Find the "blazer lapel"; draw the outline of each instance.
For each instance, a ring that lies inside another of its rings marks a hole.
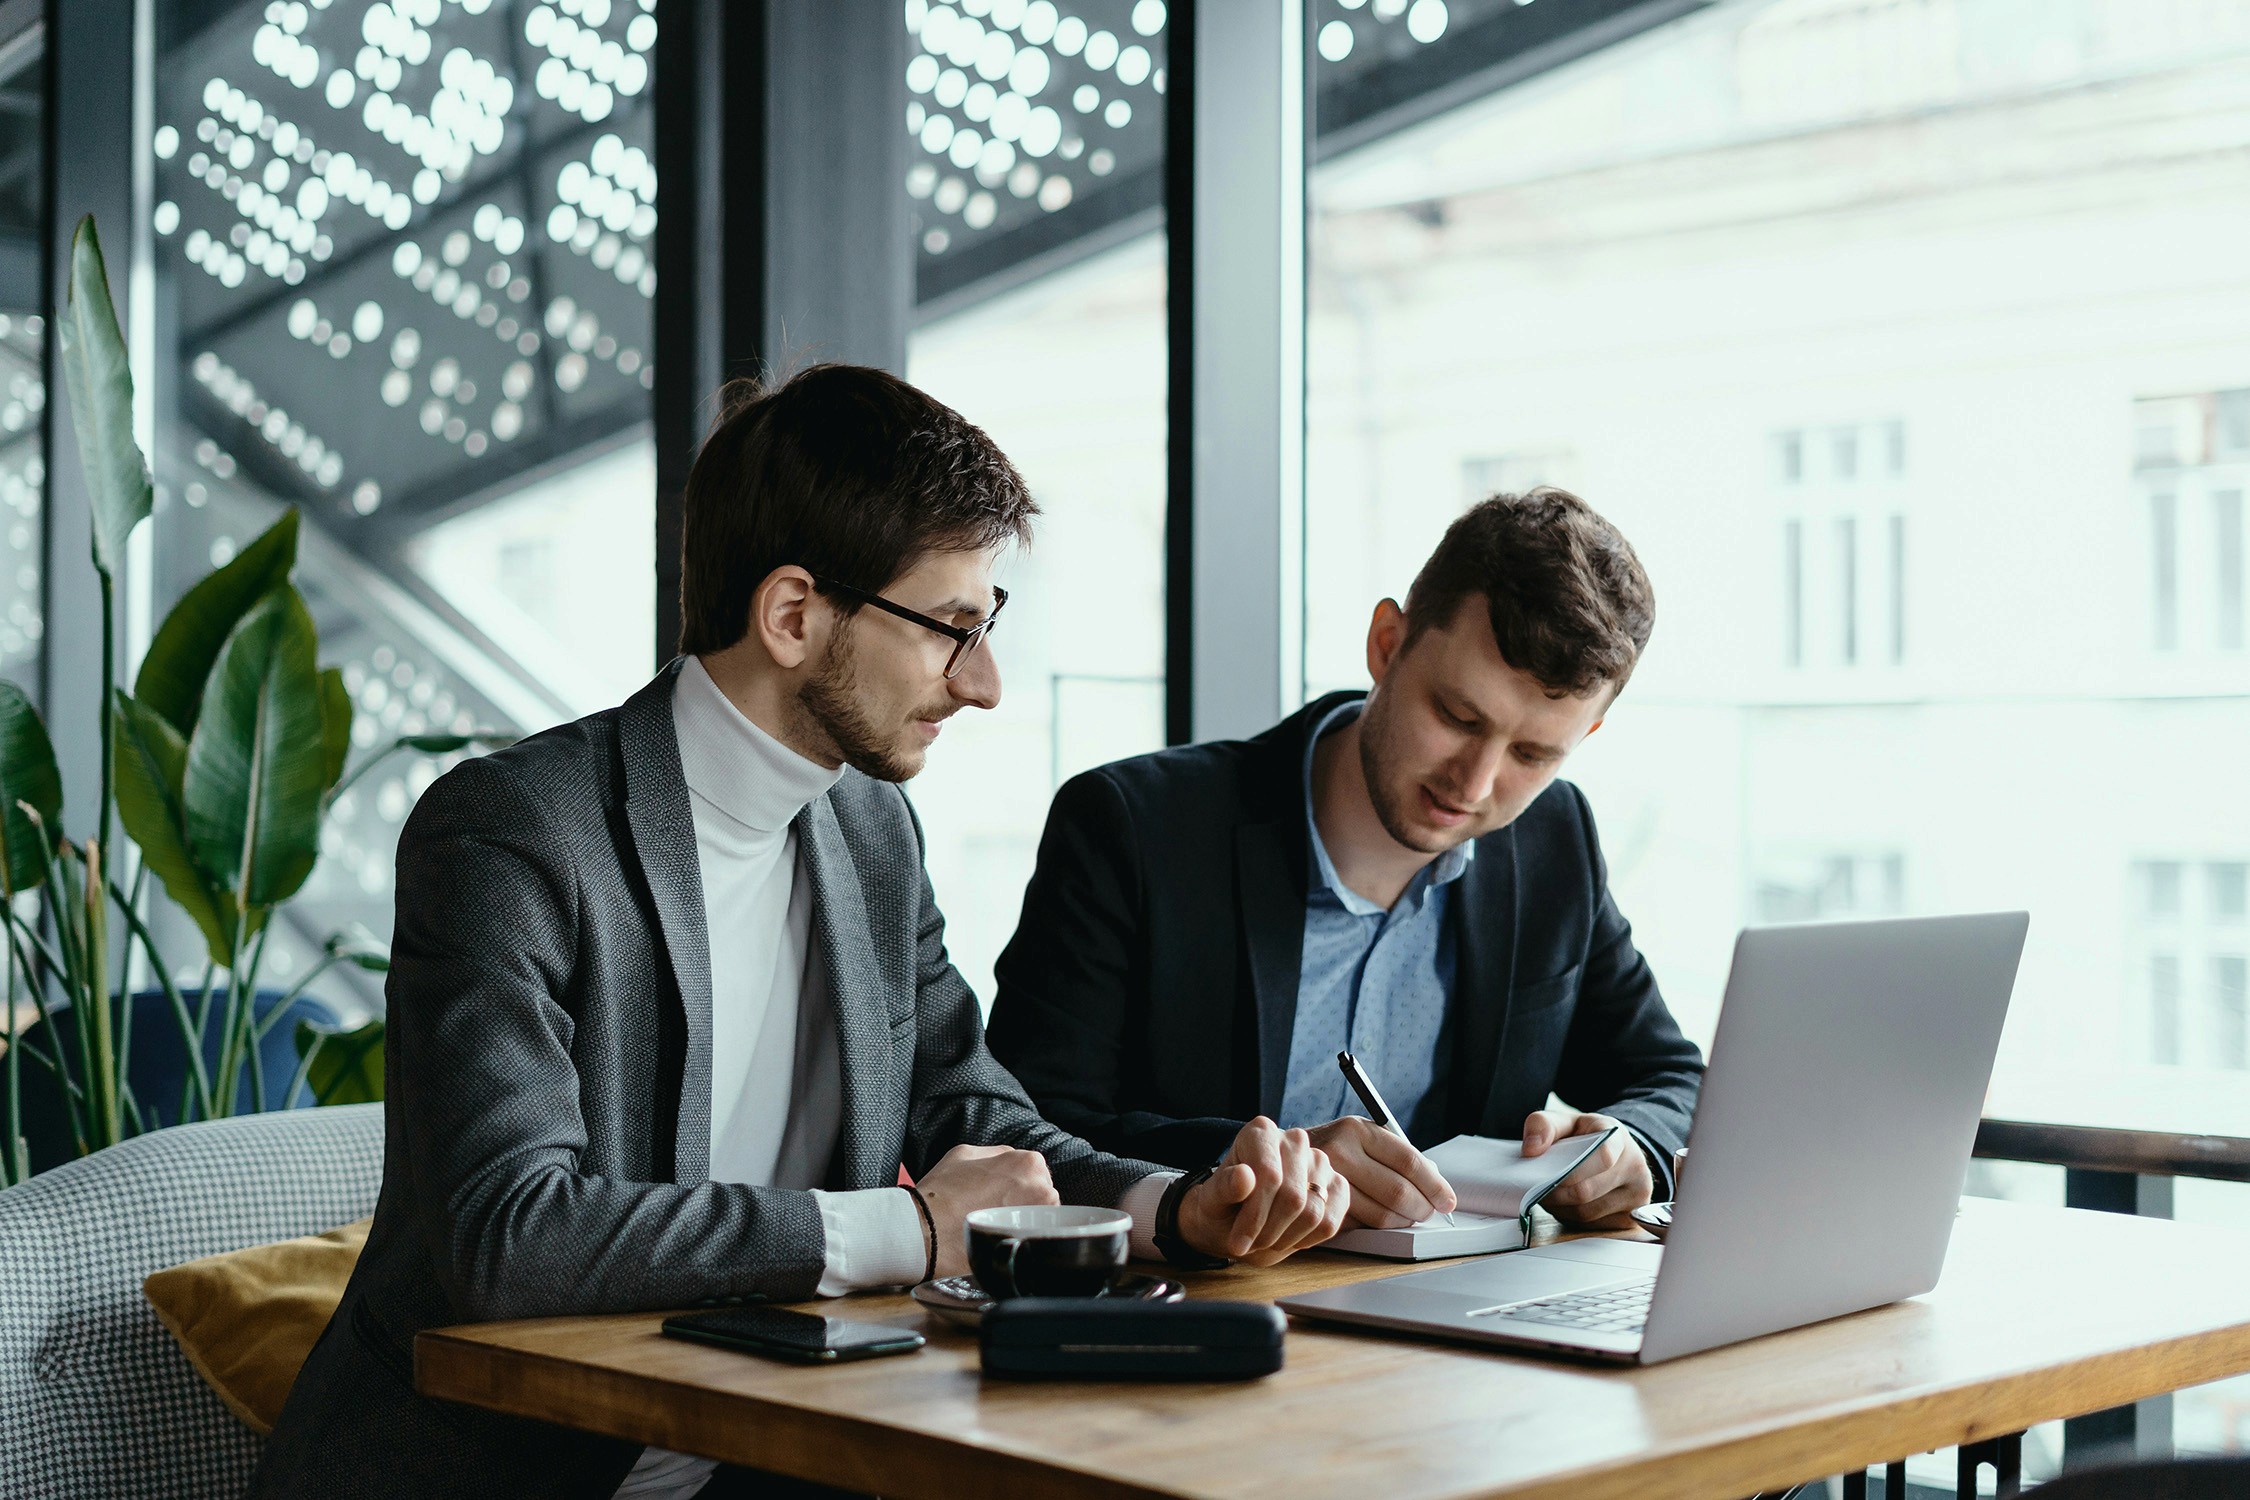
[[[832,1179],[851,1185],[885,1184],[897,1172],[893,1132],[885,1128],[902,1107],[907,1091],[890,1087],[891,1047],[883,978],[873,943],[859,876],[828,795],[809,803],[795,821],[801,863],[812,887],[814,943],[836,1025],[843,1099],[842,1124]]]
[[[1237,831],[1237,893],[1257,1016],[1258,1110],[1269,1117],[1277,1116],[1285,1088],[1300,978],[1305,915],[1304,832],[1300,821],[1244,824]]]
[[[708,1177],[711,1122],[710,1021],[711,1001],[710,952],[693,818],[672,715],[673,696],[680,660],[676,660],[624,705],[619,722],[626,820],[658,918],[661,946],[674,980],[678,1011],[669,1017],[682,1041],[682,1068],[672,1147],[675,1182],[696,1183]]]
[[[1236,833],[1238,915],[1250,974],[1256,1018],[1258,1111],[1277,1118],[1286,1086],[1300,979],[1311,853],[1305,811],[1304,761],[1308,736],[1336,705],[1364,694],[1334,693],[1313,702],[1250,742],[1254,757],[1243,766],[1242,781],[1252,802]]]
[[[1450,903],[1456,943],[1451,1086],[1450,1133],[1485,1133],[1493,1099],[1499,1091],[1499,1064],[1506,1054],[1506,1019],[1512,1007],[1518,892],[1515,836],[1512,829],[1480,842],[1476,855],[1457,883]]]

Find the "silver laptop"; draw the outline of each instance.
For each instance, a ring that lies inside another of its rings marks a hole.
[[[1691,1156],[1665,1245],[1586,1238],[1283,1299],[1278,1305],[1296,1316],[1623,1363],[1652,1363],[1916,1296],[1938,1281],[2029,920],[2025,912],[1747,929],[1740,935],[1690,1140]]]

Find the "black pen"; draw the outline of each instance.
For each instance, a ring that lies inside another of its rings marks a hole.
[[[1369,1116],[1377,1126],[1403,1141],[1409,1140],[1393,1111],[1387,1105],[1373,1083],[1347,1049],[1337,1054],[1337,1062],[1349,1087],[1358,1097]],[[1448,1212],[1445,1217],[1449,1227],[1454,1225],[1453,1216]]]

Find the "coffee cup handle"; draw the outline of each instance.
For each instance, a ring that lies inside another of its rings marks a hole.
[[[1016,1279],[1016,1262],[1018,1253],[1023,1243],[1022,1238],[1008,1238],[1000,1241],[1001,1263],[1001,1273],[1011,1297],[1020,1296],[1021,1292]]]

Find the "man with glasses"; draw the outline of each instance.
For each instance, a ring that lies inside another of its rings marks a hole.
[[[1671,1152],[1684,1141],[1703,1061],[1677,1028],[1610,892],[1587,798],[1557,776],[1566,758],[1610,713],[1653,629],[1653,591],[1629,543],[1581,500],[1557,489],[1484,500],[1451,525],[1400,604],[1378,603],[1365,642],[1371,692],[1329,694],[1252,740],[1178,748],[1100,768],[1073,780],[1056,795],[1017,933],[998,961],[990,1042],[1048,1117],[1105,1149],[1182,1166],[1215,1160],[1243,1119],[1262,1114],[1307,1130],[1351,1184],[1351,1223],[1393,1228],[1454,1207],[1452,1189],[1418,1152],[1459,1133],[1520,1139],[1534,1155],[1562,1136],[1620,1128],[1545,1201],[1559,1216],[1608,1227],[1671,1186]],[[1351,1051],[1413,1144],[1374,1127],[1338,1070],[1338,1052]]]
[[[261,1496],[673,1496],[789,1492],[686,1456],[421,1399],[411,1387],[411,1341],[421,1329],[459,1322],[808,1298],[964,1272],[963,1217],[981,1207],[1066,1201],[1127,1208],[1139,1251],[1191,1265],[1273,1261],[1335,1232],[1350,1196],[1306,1135],[1255,1119],[1238,1130],[1224,1159],[1183,1174],[1101,1152],[1045,1122],[985,1048],[977,1002],[947,959],[915,815],[901,792],[954,712],[998,703],[1001,679],[986,642],[1006,597],[990,580],[1004,549],[1025,539],[1037,508],[1003,453],[956,413],[882,371],[825,365],[771,389],[732,389],[684,491],[682,656],[624,705],[458,767],[426,791],[401,839],[389,1007],[386,1177],[361,1262],[272,1435],[254,1492]]]

